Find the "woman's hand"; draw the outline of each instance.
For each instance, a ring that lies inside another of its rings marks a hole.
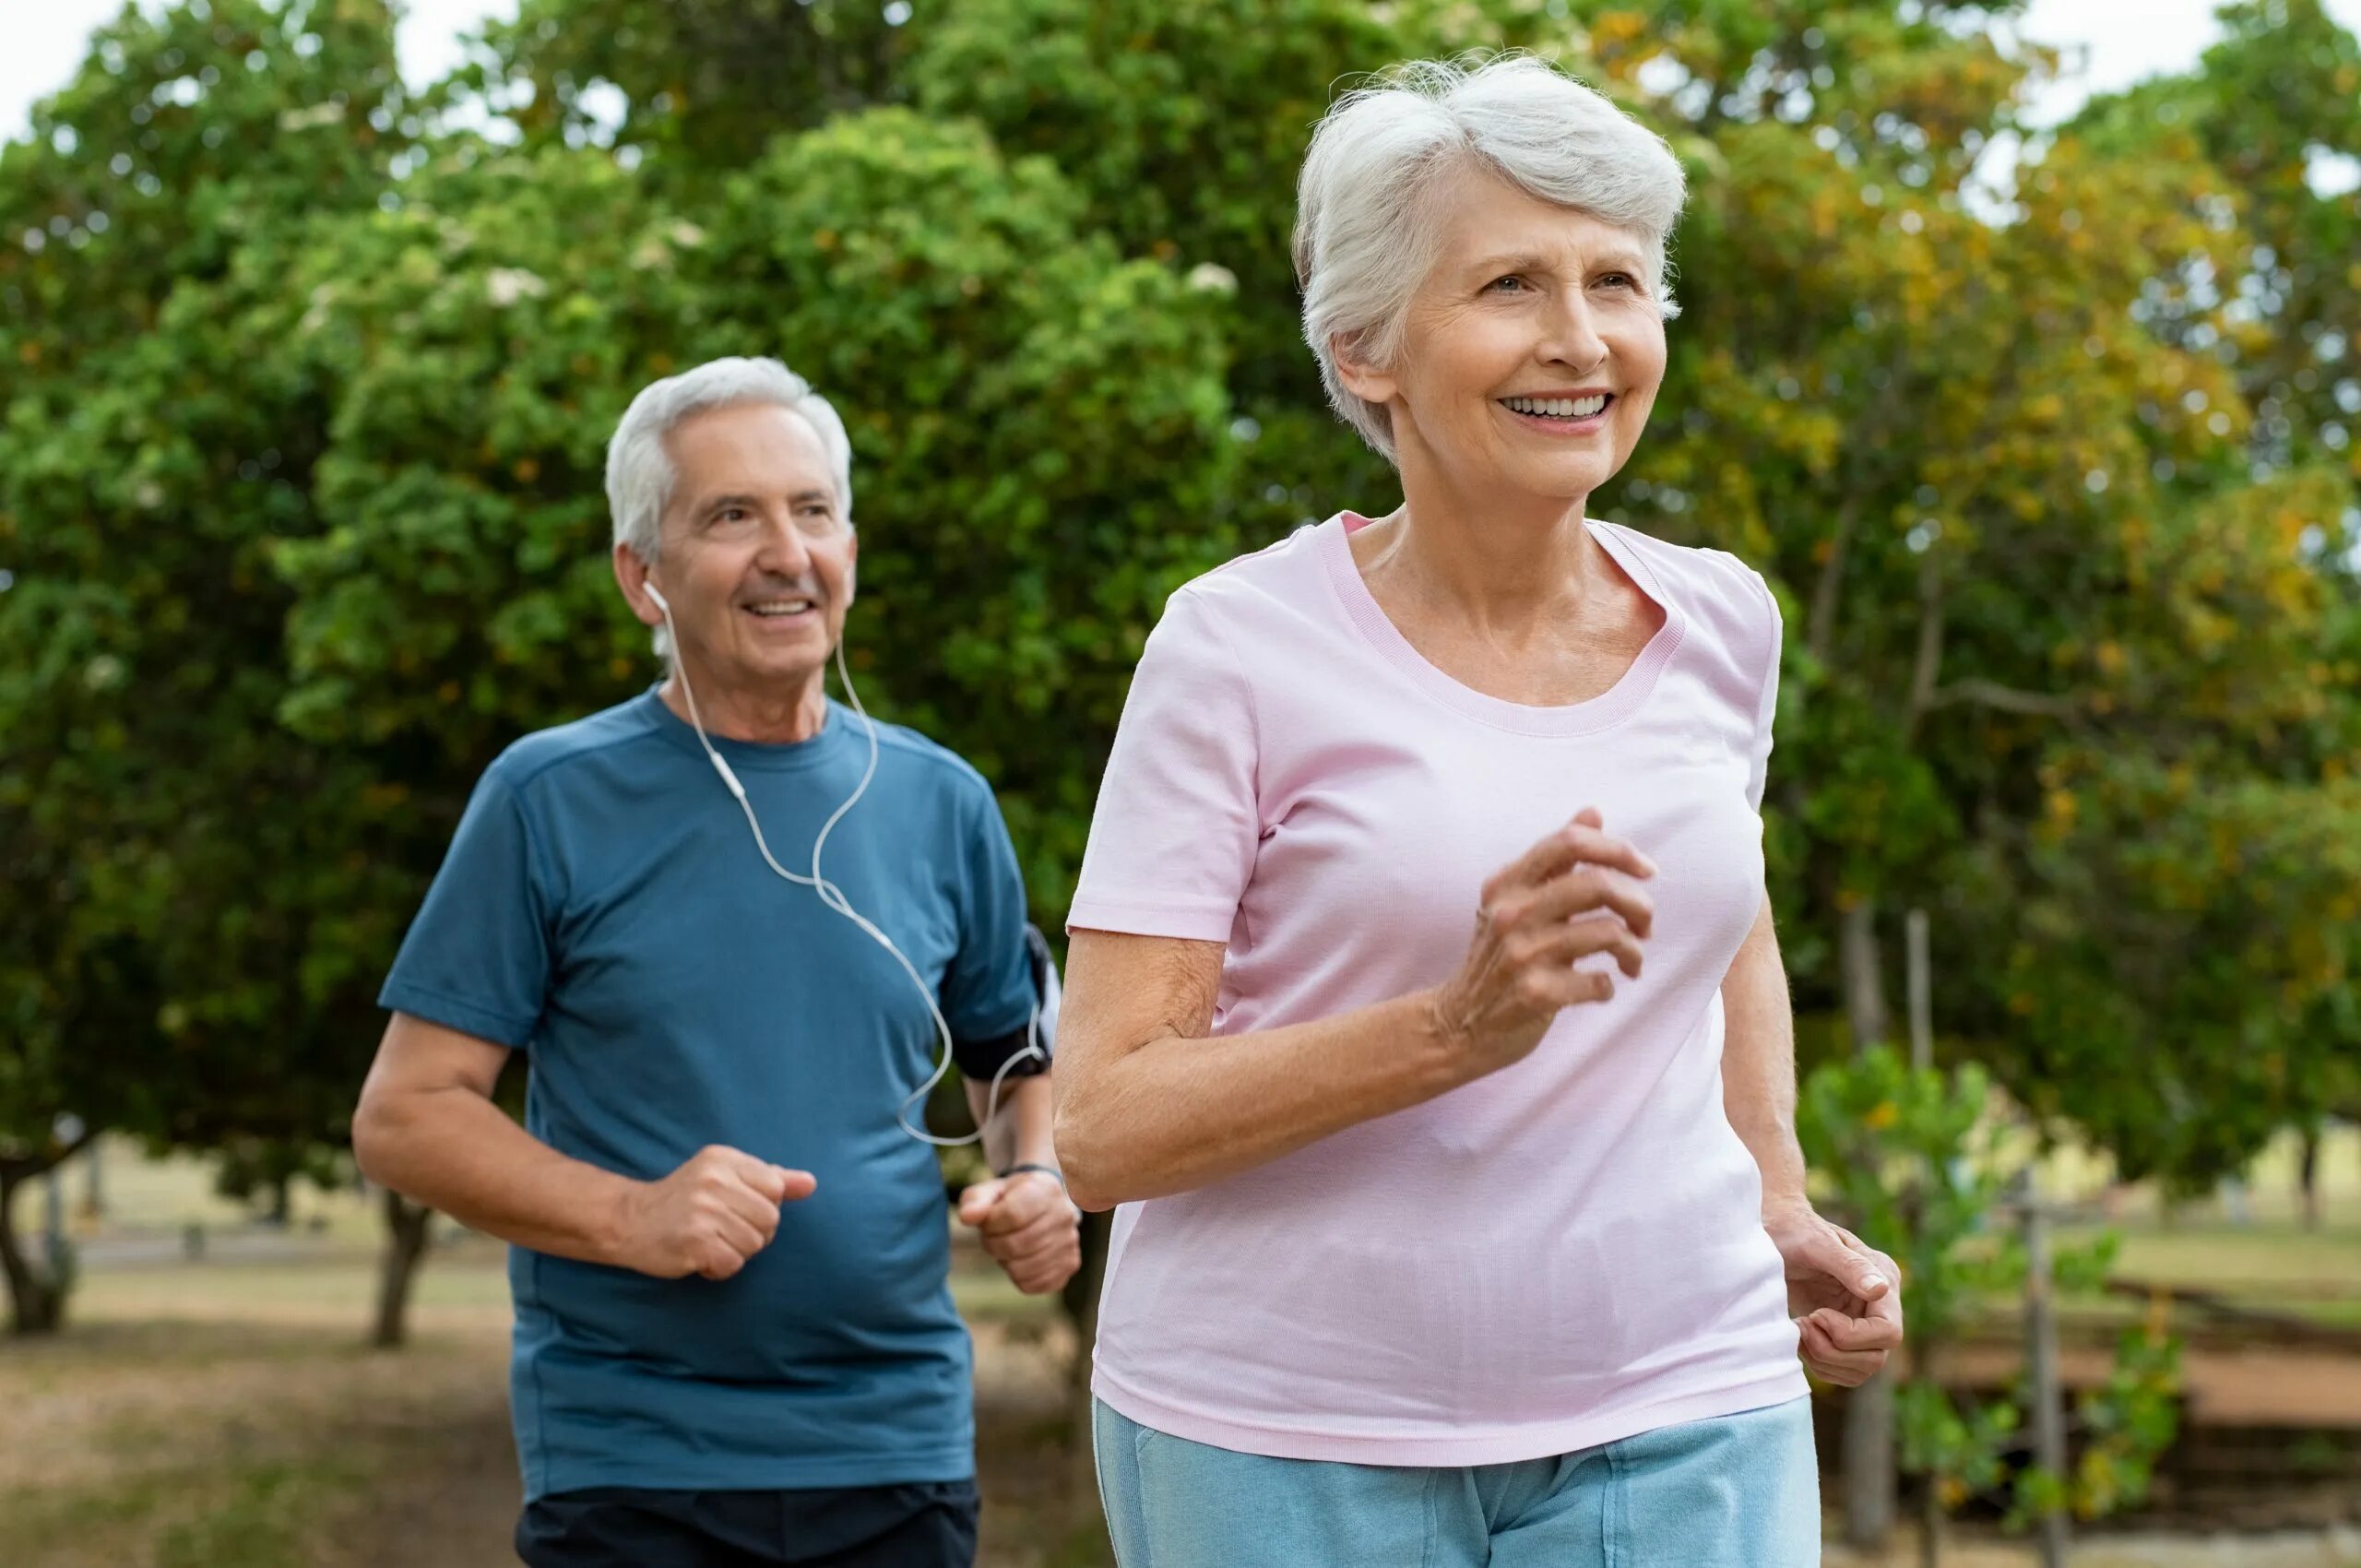
[[[1436,1027],[1450,1039],[1496,1070],[1528,1055],[1562,1007],[1608,999],[1615,986],[1610,970],[1576,968],[1579,959],[1607,954],[1628,979],[1639,977],[1643,963],[1641,943],[1652,932],[1653,903],[1634,883],[1654,876],[1655,864],[1631,845],[1604,834],[1602,815],[1586,807],[1566,826],[1543,839],[1485,884],[1475,935],[1457,974],[1430,995]]]
[[[1841,1386],[1857,1387],[1879,1371],[1904,1340],[1904,1325],[1898,1269],[1892,1258],[1816,1214],[1808,1203],[1799,1198],[1766,1206],[1764,1226],[1784,1260],[1791,1314],[1799,1328],[1799,1355],[1813,1376]]]

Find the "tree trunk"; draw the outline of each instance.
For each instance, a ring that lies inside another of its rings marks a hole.
[[[2303,1228],[2308,1231],[2318,1231],[2324,1224],[2324,1206],[2319,1178],[2320,1138],[2318,1128],[2305,1130],[2301,1146],[2298,1178]]]
[[[1867,1550],[1882,1550],[1890,1535],[1896,1512],[1895,1415],[1892,1370],[1888,1367],[1854,1390],[1847,1403],[1844,1437],[1845,1536],[1849,1545]]]
[[[101,1144],[94,1139],[87,1151],[85,1193],[82,1209],[85,1218],[93,1222],[101,1220],[105,1214],[105,1201],[103,1184],[103,1151]]]
[[[10,1299],[10,1333],[20,1337],[53,1334],[63,1325],[65,1295],[57,1281],[25,1253],[15,1222],[14,1202],[18,1190],[42,1168],[0,1172],[0,1271],[5,1271]]]
[[[1888,1041],[1892,1030],[1884,990],[1875,900],[1864,897],[1842,911],[1840,928],[1840,959],[1847,1018],[1857,1056]]]
[[[1888,1369],[1854,1390],[1847,1403],[1844,1440],[1845,1535],[1848,1543],[1859,1549],[1882,1549],[1891,1532],[1895,1515],[1897,1489],[1893,1376]],[[1840,956],[1846,1009],[1857,1055],[1886,1043],[1891,1028],[1884,990],[1874,900],[1863,897],[1843,911],[1840,929]]]
[[[380,1348],[397,1348],[407,1341],[407,1310],[416,1272],[426,1249],[433,1210],[409,1203],[389,1188],[384,1194],[384,1212],[386,1224],[386,1241],[381,1263],[380,1285],[373,1344]]]
[[[1931,1467],[1922,1477],[1923,1488],[1919,1500],[1920,1538],[1918,1553],[1921,1568],[1940,1568],[1947,1525],[1940,1477]],[[1909,1352],[1913,1378],[1940,1386],[1935,1365],[1936,1344],[1929,1342],[1912,1347]]]

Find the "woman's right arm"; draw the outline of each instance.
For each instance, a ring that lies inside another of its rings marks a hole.
[[[1637,977],[1653,908],[1632,881],[1654,873],[1644,856],[1603,833],[1596,812],[1587,810],[1488,882],[1469,953],[1450,982],[1327,1018],[1232,1037],[1209,1032],[1225,949],[1224,944],[1078,929],[1072,935],[1053,1085],[1056,1144],[1073,1200],[1086,1209],[1185,1192],[1270,1161],[1348,1127],[1428,1100],[1527,1055],[1560,1009],[1611,995],[1611,976],[1573,965],[1592,954],[1609,954],[1627,976]]]

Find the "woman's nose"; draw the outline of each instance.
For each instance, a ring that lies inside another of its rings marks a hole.
[[[1553,313],[1552,329],[1543,348],[1545,359],[1564,363],[1580,373],[1597,368],[1608,356],[1608,345],[1597,330],[1586,304],[1578,298],[1570,298]]]

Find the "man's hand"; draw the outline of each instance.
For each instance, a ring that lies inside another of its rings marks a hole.
[[[971,1185],[962,1193],[958,1206],[959,1220],[979,1230],[983,1246],[1022,1292],[1038,1295],[1060,1289],[1080,1267],[1079,1212],[1055,1177],[1039,1170],[1025,1170]]]
[[[1809,1371],[1822,1381],[1847,1387],[1857,1386],[1876,1373],[1904,1337],[1898,1270],[1891,1258],[1819,1216],[1800,1199],[1767,1207],[1764,1225],[1784,1260],[1791,1310],[1800,1331],[1799,1353]]]
[[[733,1148],[714,1145],[699,1151],[670,1175],[657,1182],[635,1184],[625,1195],[619,1217],[614,1255],[620,1265],[660,1278],[679,1278],[693,1274],[715,1280],[730,1278],[776,1235],[782,1204],[808,1197],[817,1187],[812,1173],[779,1167]]]

